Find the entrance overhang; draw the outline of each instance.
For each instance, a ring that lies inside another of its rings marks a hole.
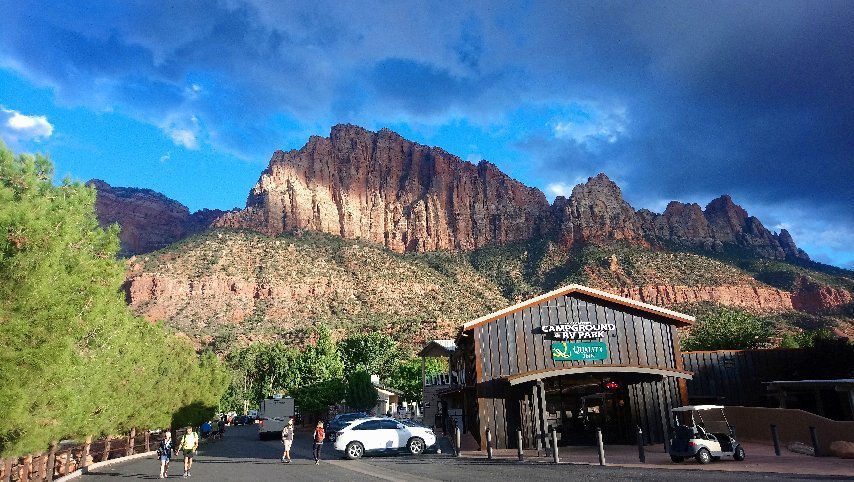
[[[679,378],[689,380],[693,378],[693,372],[675,369],[667,369],[658,367],[646,366],[608,365],[586,365],[584,366],[577,366],[559,367],[512,375],[505,378],[511,385],[517,385],[538,380],[565,375],[571,375],[591,373],[629,373]]]

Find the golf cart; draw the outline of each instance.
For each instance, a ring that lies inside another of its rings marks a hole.
[[[725,416],[723,406],[715,405],[697,405],[675,408],[671,411],[676,415],[677,425],[674,430],[674,435],[670,442],[669,453],[672,461],[678,463],[683,461],[687,458],[693,457],[701,464],[706,464],[713,460],[718,460],[723,456],[732,456],[735,461],[743,461],[745,457],[745,451],[735,439],[733,431]]]

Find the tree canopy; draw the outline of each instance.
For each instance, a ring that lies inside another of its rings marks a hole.
[[[197,422],[201,412],[212,412],[227,383],[227,374],[213,355],[198,356],[191,343],[166,332],[162,326],[131,315],[120,289],[125,268],[116,258],[118,247],[117,228],[100,229],[94,212],[95,190],[66,180],[59,186],[52,185],[53,167],[49,159],[41,155],[15,155],[0,142],[0,406],[5,410],[0,418],[0,456],[40,452],[53,440],[124,432],[132,427],[166,427],[173,423]]]
[[[681,348],[686,351],[697,350],[729,350],[759,348],[767,345],[772,334],[772,330],[764,320],[744,311],[725,308],[702,314],[698,320],[681,342]]]

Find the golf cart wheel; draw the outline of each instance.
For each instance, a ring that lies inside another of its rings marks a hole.
[[[413,437],[408,441],[407,446],[411,454],[416,455],[423,453],[426,447],[424,440],[418,437]]]
[[[671,460],[675,463],[680,463],[684,461],[686,457],[674,455],[670,455]]]
[[[737,461],[744,461],[746,457],[746,454],[743,448],[740,445],[735,448],[735,450],[733,454],[733,459]]]
[[[361,458],[364,453],[364,446],[359,442],[355,441],[350,443],[346,446],[345,453],[347,458],[352,460]]]
[[[708,449],[702,448],[696,453],[695,457],[698,463],[703,464],[707,464],[712,461],[712,456]]]

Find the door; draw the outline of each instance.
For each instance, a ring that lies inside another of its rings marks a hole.
[[[380,420],[370,420],[363,422],[353,428],[355,440],[361,442],[364,446],[365,450],[381,450],[384,446],[383,435],[380,429]]]

